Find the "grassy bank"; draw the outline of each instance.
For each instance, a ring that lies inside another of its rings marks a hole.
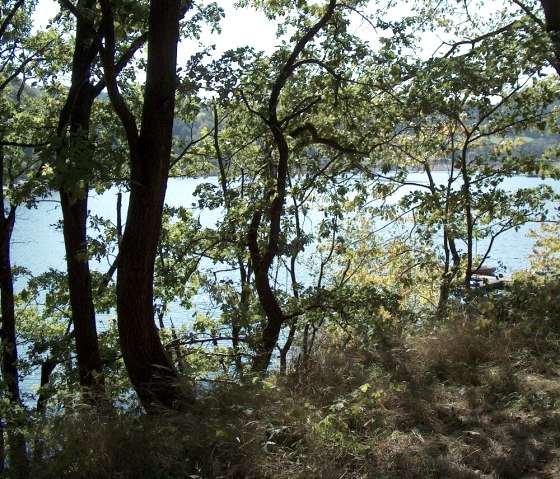
[[[78,409],[47,425],[43,437],[52,458],[33,470],[32,477],[237,478],[335,478],[535,478],[560,477],[560,319],[556,285],[534,289],[531,284],[520,287],[509,297],[475,300],[469,308],[457,311],[449,321],[413,329],[368,347],[353,345],[342,348],[326,336],[306,370],[294,371],[285,377],[271,376],[263,382],[222,385],[213,389],[188,413],[153,418],[126,415],[107,417]]]

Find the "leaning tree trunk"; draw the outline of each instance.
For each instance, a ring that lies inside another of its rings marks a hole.
[[[252,362],[252,372],[262,373],[267,370],[284,321],[284,315],[282,309],[275,296],[268,278],[269,266],[258,264],[254,264],[254,277],[255,285],[260,303],[266,315],[266,323],[262,331],[261,337],[257,344],[255,355]],[[254,254],[252,258],[254,262]]]
[[[445,270],[441,277],[439,296],[436,313],[436,317],[443,320],[447,315],[451,284],[459,272],[460,264],[460,258],[456,247],[454,238],[450,237],[446,227],[444,227],[444,232]]]
[[[285,320],[285,316],[270,284],[268,275],[278,252],[281,233],[281,220],[284,208],[289,167],[290,148],[284,131],[285,123],[277,117],[281,94],[288,79],[303,62],[298,63],[298,59],[309,42],[326,26],[333,16],[337,1],[330,0],[325,13],[298,41],[279,73],[272,87],[268,101],[267,124],[276,149],[277,161],[276,174],[274,180],[274,190],[269,190],[266,194],[266,216],[268,220],[268,227],[266,231],[266,243],[262,248],[258,241],[262,218],[262,213],[258,211],[254,213],[249,228],[247,242],[254,269],[255,287],[262,307],[266,316],[266,322],[256,348],[256,352],[252,364],[252,371],[261,373],[267,370],[282,327]]]
[[[153,282],[154,266],[161,229],[163,206],[168,177],[171,153],[176,81],[176,60],[180,18],[182,17],[180,0],[151,0],[150,8],[147,67],[141,130],[137,141],[128,140],[131,147],[131,190],[126,224],[119,253],[119,264],[117,276],[117,308],[120,343],[125,364],[132,383],[145,409],[150,413],[155,413],[162,409],[174,408],[184,400],[178,382],[178,375],[162,344],[154,321],[153,300]],[[130,124],[128,132],[134,129]]]

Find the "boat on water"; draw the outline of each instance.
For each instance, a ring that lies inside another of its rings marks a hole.
[[[481,267],[472,270],[472,274],[474,275],[485,276],[494,276],[496,271],[497,267],[491,266],[479,266]]]

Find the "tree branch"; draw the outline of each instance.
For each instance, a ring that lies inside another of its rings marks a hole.
[[[325,27],[332,17],[337,3],[336,0],[330,0],[327,10],[318,22],[306,32],[304,36],[298,41],[282,69],[273,86],[269,101],[269,117],[273,122],[277,122],[277,114],[276,109],[281,91],[287,80],[294,71],[297,59],[306,46],[315,36],[319,31]]]
[[[8,146],[26,148],[36,148],[46,146],[50,144],[50,142],[49,141],[45,141],[37,143],[30,143],[14,141],[4,140],[0,140],[0,146]]]
[[[518,21],[514,21],[500,28],[471,39],[464,40],[454,43],[450,43],[444,42],[442,43],[450,47],[449,51],[444,55],[444,58],[449,58],[456,49],[463,45],[470,45],[474,48],[476,44],[491,37],[499,35],[513,28],[517,25]]]
[[[100,38],[98,47],[104,70],[107,91],[112,104],[124,128],[127,139],[131,152],[131,158],[135,158],[138,150],[139,140],[139,134],[135,119],[124,99],[119,89],[117,78],[118,73],[117,66],[115,62],[115,52],[116,46],[115,41],[114,18],[110,0],[100,0],[102,15],[101,24],[105,41],[105,45],[103,45]]]
[[[5,33],[13,18],[17,12],[24,4],[24,0],[18,0],[14,5],[11,10],[5,18],[0,26],[0,38],[1,40]]]
[[[132,42],[128,48],[121,56],[116,62],[115,69],[117,75],[122,72],[125,67],[130,61],[133,57],[136,52],[147,42],[148,32],[144,32],[132,41]],[[103,78],[95,85],[94,90],[97,95],[106,87],[106,80],[107,79]]]
[[[517,5],[532,19],[540,26],[544,28],[545,26],[543,21],[526,5],[520,0],[511,0]]]
[[[329,138],[321,137],[318,133],[315,127],[311,123],[307,123],[292,131],[289,135],[295,138],[305,133],[310,133],[313,143],[323,144],[343,153],[350,153],[354,154],[361,153],[355,147],[354,145],[344,146],[340,144],[337,140]]]

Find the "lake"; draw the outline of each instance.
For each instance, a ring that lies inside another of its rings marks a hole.
[[[65,270],[63,236],[57,225],[61,217],[60,205],[55,197],[39,202],[36,208],[28,209],[22,207],[18,209],[12,244],[12,260],[14,264],[27,267],[35,276],[51,268]],[[531,252],[535,240],[526,236],[531,229],[538,229],[538,225],[523,225],[518,231],[512,230],[505,233],[496,240],[488,263],[505,265],[507,273],[529,267],[528,256]],[[171,206],[180,206],[191,207],[197,200],[193,194],[196,186],[203,182],[217,183],[217,178],[205,179],[174,179],[169,182],[166,202]],[[90,209],[92,213],[116,222],[117,190],[110,190],[101,195],[92,194],[90,201]],[[205,310],[216,308],[205,294],[198,294],[195,299],[195,307],[191,310],[185,310],[177,306],[171,313],[175,324],[188,322],[199,308]],[[520,176],[506,179],[503,184],[504,189],[513,191],[519,188],[536,186],[544,182],[539,178]],[[205,211],[200,220],[203,226],[212,226],[220,219],[220,211]],[[38,376],[35,372],[24,380],[23,391],[31,392],[38,382]],[[115,314],[100,314],[98,318],[100,330],[104,329],[106,324]],[[448,172],[434,172],[435,182],[445,184]],[[560,192],[560,182],[549,180],[543,183],[551,185],[556,192]],[[426,182],[423,173],[412,174],[411,179],[418,182]],[[97,264],[93,263],[91,268],[98,268],[102,271],[107,271],[109,263]],[[395,201],[413,188],[400,189],[394,197]],[[487,242],[481,240],[477,247],[481,253]],[[211,260],[204,260],[203,267],[212,268]],[[17,290],[23,288],[25,283],[21,279],[16,285]],[[127,200],[126,195],[123,199],[123,213],[126,212]],[[300,277],[300,282],[305,282],[306,276],[304,272]],[[313,255],[309,250],[306,255]],[[310,214],[311,222],[314,216]]]
[[[33,274],[38,274],[52,268],[65,269],[63,237],[56,225],[61,219],[60,205],[55,197],[51,199],[39,202],[36,208],[28,209],[22,207],[18,209],[12,242],[12,263],[29,268]],[[509,231],[496,240],[491,259],[503,262],[511,271],[529,267],[527,257],[531,252],[535,240],[526,236],[530,229],[539,229],[537,224],[522,226],[519,231]],[[190,206],[197,201],[193,193],[197,185],[203,182],[218,182],[215,177],[205,179],[171,179],[168,186],[166,201],[170,206]],[[91,194],[89,207],[92,213],[116,222],[116,207],[117,191],[110,190],[101,195]],[[560,192],[560,181],[548,180],[544,182],[539,178],[520,176],[506,179],[503,185],[506,190],[513,190],[523,187],[530,187],[545,183],[553,186],[556,192]],[[219,218],[219,212],[206,210],[200,219],[203,226],[212,226]],[[435,181],[445,183],[447,172],[434,172]],[[394,199],[398,199],[411,190],[411,187],[400,189]],[[426,178],[420,173],[410,175],[412,180],[420,182]],[[123,212],[126,212],[127,196],[123,195]],[[98,265],[104,270],[108,264]],[[481,240],[480,249],[486,244]]]

